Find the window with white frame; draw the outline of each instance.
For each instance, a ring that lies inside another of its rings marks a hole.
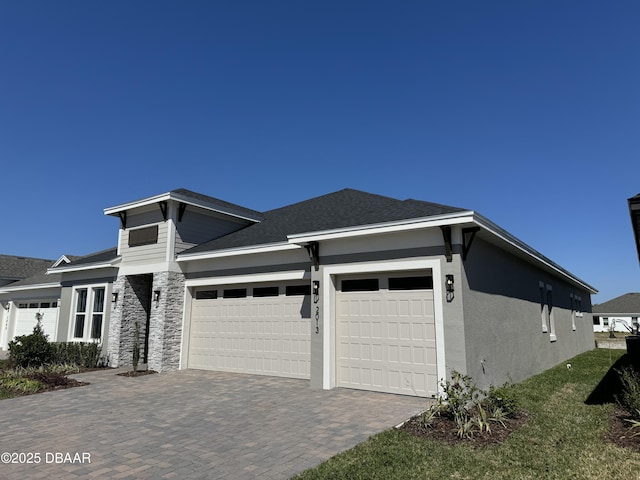
[[[541,316],[542,332],[547,334],[548,330],[548,314],[546,294],[545,283],[543,282],[539,282],[540,302]]]
[[[578,311],[578,297],[572,293],[570,294],[571,314],[571,318],[572,330],[576,332],[576,318]]]
[[[556,341],[555,320],[555,313],[553,307],[553,303],[552,286],[543,282],[539,282],[541,317],[542,329],[543,333],[549,333],[551,342]]]
[[[547,319],[549,328],[550,338],[551,341],[557,341],[555,323],[555,312],[553,307],[553,303],[552,286],[548,284],[546,286],[547,312]]]
[[[75,304],[73,322],[72,327],[73,339],[77,341],[83,341],[100,340],[102,336],[103,323],[105,312],[105,286],[94,286],[92,287],[75,288]]]

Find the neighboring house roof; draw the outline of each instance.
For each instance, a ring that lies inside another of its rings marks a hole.
[[[600,304],[593,305],[592,312],[600,316],[607,315],[632,316],[640,316],[640,293],[628,293]]]
[[[262,221],[237,231],[194,247],[182,253],[184,255],[218,250],[270,244],[288,241],[288,236],[307,232],[313,232],[389,222],[400,220],[432,216],[465,211],[464,209],[410,199],[401,200],[351,189],[339,191],[276,209],[264,212]]]
[[[54,260],[27,257],[4,255],[0,255],[0,279],[7,280],[14,282],[31,276],[37,273],[45,271],[48,268],[54,263]]]
[[[117,216],[121,213],[134,208],[151,205],[170,200],[177,201],[186,205],[191,205],[217,212],[253,221],[258,221],[262,220],[262,216],[259,212],[209,196],[201,194],[182,188],[161,194],[120,205],[104,209],[105,215]]]
[[[640,194],[635,196],[628,199],[629,211],[630,211],[631,221],[635,239],[636,247],[638,255],[640,261]]]

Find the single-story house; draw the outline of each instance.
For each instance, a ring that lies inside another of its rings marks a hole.
[[[347,189],[264,212],[257,211],[184,189],[179,189],[104,209],[104,214],[119,219],[117,247],[57,264],[47,271],[59,279],[59,314],[52,340],[101,341],[111,366],[131,364],[135,331],[139,332],[141,355],[150,368],[159,371],[193,368],[308,379],[312,388],[343,387],[422,396],[438,395],[439,384],[453,369],[471,375],[480,386],[521,380],[594,347],[590,297],[597,290],[473,210],[410,199],[403,200]],[[0,289],[0,301],[12,308],[20,301],[17,290]]]
[[[616,332],[624,332],[629,333],[634,329],[638,327],[638,319],[640,316],[640,293],[628,293],[601,304],[597,304],[593,306],[593,318],[594,332],[606,332],[612,329]]]

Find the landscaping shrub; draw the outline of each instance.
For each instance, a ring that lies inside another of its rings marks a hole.
[[[423,428],[431,428],[441,416],[453,422],[458,438],[472,439],[476,433],[492,435],[491,422],[497,423],[505,427],[508,418],[515,417],[519,409],[519,405],[515,395],[506,383],[501,387],[491,386],[488,392],[477,387],[471,377],[454,370],[451,374],[451,380],[445,380],[440,383],[444,396],[438,399],[438,403],[432,405],[421,415],[419,422]]]
[[[622,385],[621,393],[617,398],[618,403],[631,415],[637,420],[640,420],[640,374],[633,367],[625,367],[618,371]]]
[[[53,354],[52,363],[63,365],[67,364],[87,368],[93,368],[97,367],[100,361],[101,347],[100,343],[90,342],[58,342],[52,344]]]
[[[38,367],[42,365],[48,364],[53,361],[53,350],[39,320],[33,330],[33,334],[19,336],[9,343],[9,359],[13,365],[25,368],[28,367]]]
[[[519,401],[518,401],[517,396],[513,388],[507,383],[506,383],[500,387],[490,386],[487,397],[487,403],[492,410],[500,409],[503,414],[507,417],[513,417],[520,409]]]

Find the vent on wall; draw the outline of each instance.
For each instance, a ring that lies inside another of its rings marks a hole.
[[[158,237],[158,225],[148,227],[131,230],[129,232],[129,237],[128,246],[130,247],[153,244],[157,243]]]

